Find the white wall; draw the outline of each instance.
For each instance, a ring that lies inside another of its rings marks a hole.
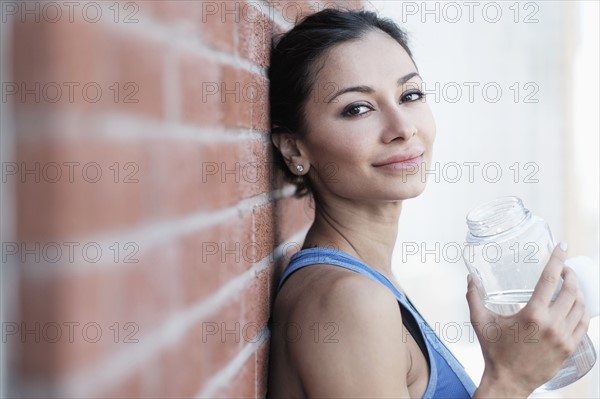
[[[597,198],[597,192],[585,192],[595,187],[585,183],[586,175],[582,165],[573,163],[575,147],[594,136],[597,144],[598,130],[578,128],[579,141],[574,137],[572,120],[573,84],[573,55],[577,50],[579,13],[575,2],[417,2],[389,1],[371,1],[371,6],[385,16],[391,17],[409,31],[411,48],[429,92],[428,99],[437,121],[437,138],[434,147],[434,165],[438,164],[439,182],[431,175],[424,195],[404,203],[393,269],[400,282],[433,326],[438,323],[442,337],[454,342],[457,333],[462,334],[458,342],[448,344],[477,382],[482,372],[483,363],[476,340],[469,334],[467,305],[465,300],[466,270],[462,259],[456,259],[456,248],[464,242],[466,231],[465,216],[470,209],[484,201],[506,195],[518,195],[530,210],[547,221],[557,239],[588,240],[586,247],[575,243],[571,248],[593,250],[583,253],[598,259],[598,208],[586,201],[588,230],[597,235],[584,238],[567,233],[569,207],[578,206],[573,197],[565,194],[566,187],[573,189],[574,173],[582,182],[574,188]],[[564,390],[545,394],[539,397],[598,397],[598,368],[597,364],[591,376]],[[598,156],[597,152],[588,154],[588,170],[598,169]],[[480,162],[474,167],[471,182],[466,162]],[[418,253],[409,256],[405,250],[420,246]],[[503,174],[495,183],[497,169]],[[471,99],[468,85],[474,86]],[[461,97],[457,99],[457,87],[461,89]],[[515,175],[515,162],[520,173]],[[503,93],[496,96],[498,86]],[[456,171],[463,173],[457,180]],[[482,168],[488,164],[487,174]]]

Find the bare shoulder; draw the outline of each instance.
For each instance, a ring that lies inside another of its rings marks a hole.
[[[314,265],[309,272],[299,276],[279,305],[285,313],[283,328],[288,330],[286,342],[289,358],[299,373],[308,396],[338,397],[383,396],[408,397],[406,378],[409,362],[406,341],[402,339],[402,321],[399,307],[395,297],[385,286],[357,273],[325,265]],[[290,330],[294,331],[294,336],[289,335]]]
[[[401,320],[396,299],[387,287],[364,276],[353,272],[348,272],[343,275],[332,276],[321,284],[315,286],[316,290],[313,293],[313,300],[318,302],[321,316],[326,317],[336,316],[341,319],[350,319],[357,322],[364,321],[372,321],[375,316],[382,315],[392,316],[387,320],[393,320],[395,315]]]
[[[371,321],[385,316],[381,322],[402,322],[397,301],[387,287],[360,274],[344,269],[327,265],[314,265],[298,271],[293,275],[277,298],[275,312],[286,314],[283,318],[290,321],[306,323],[326,323],[330,321],[351,321],[355,323]]]

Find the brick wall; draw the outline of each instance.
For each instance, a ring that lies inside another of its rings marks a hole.
[[[332,1],[168,1],[24,2],[2,1],[3,231],[2,330],[4,371],[2,393],[10,396],[103,397],[261,397],[265,396],[269,335],[266,325],[277,279],[288,256],[298,249],[313,215],[305,201],[292,198],[293,189],[272,168],[268,124],[266,71],[271,34],[289,29],[298,14],[334,5]],[[360,1],[337,1],[346,7],[358,7]]]

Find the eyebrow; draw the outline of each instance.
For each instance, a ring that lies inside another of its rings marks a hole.
[[[333,97],[325,103],[330,103],[336,98],[341,95],[350,92],[371,93],[374,91],[371,87],[362,85],[364,86],[355,86],[342,89],[335,93]],[[402,77],[397,80],[397,85],[400,86],[404,84],[414,77],[417,76],[421,77],[418,72],[412,72]]]

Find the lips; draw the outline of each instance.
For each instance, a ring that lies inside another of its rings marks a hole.
[[[373,164],[374,167],[379,167],[390,166],[398,164],[400,165],[405,164],[417,164],[421,162],[424,151],[420,150],[412,150],[400,154],[396,154],[388,157],[380,161]]]

